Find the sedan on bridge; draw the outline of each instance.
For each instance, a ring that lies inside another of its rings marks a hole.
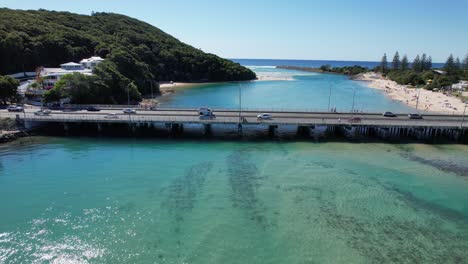
[[[257,116],[258,121],[259,120],[270,120],[272,119],[272,115],[267,113],[264,113]]]
[[[124,112],[122,113],[129,114],[137,114],[136,110],[131,108],[126,108],[122,110]]]
[[[410,114],[412,113],[408,114],[408,118],[411,119],[423,119],[422,115],[418,114]]]
[[[391,112],[386,112],[382,114],[384,115],[382,116],[387,117],[397,117],[397,115]]]
[[[350,123],[360,123],[362,121],[361,118],[357,117],[351,117],[353,118],[349,118],[348,121]]]
[[[118,119],[118,115],[115,113],[111,113],[106,115],[105,114],[104,118],[109,119]]]
[[[11,105],[7,107],[7,110],[10,112],[21,112],[23,111],[23,107],[15,105]]]
[[[42,116],[48,116],[51,112],[51,110],[47,109],[42,109],[33,113],[35,114],[33,115]]]

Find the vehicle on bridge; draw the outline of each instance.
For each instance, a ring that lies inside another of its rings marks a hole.
[[[89,106],[86,110],[90,112],[99,112],[100,110],[100,109],[94,106]]]
[[[52,110],[46,109],[42,109],[40,110],[39,110],[35,112],[34,111],[34,115],[41,116],[46,116],[50,115],[51,111]]]
[[[408,118],[411,119],[423,119],[423,116],[419,114],[413,113],[415,114],[410,114],[412,113],[408,114]]]
[[[202,107],[198,109],[198,114],[201,116],[205,116],[212,115],[213,113],[213,112],[210,108],[204,107]]]
[[[122,113],[129,114],[137,114],[136,110],[134,109],[128,108],[126,108],[122,110],[124,112]]]
[[[387,117],[397,117],[397,115],[391,112],[386,112],[382,114],[384,115],[382,116]]]
[[[270,120],[272,119],[272,115],[267,113],[264,113],[257,116],[258,121],[259,120]]]
[[[23,111],[23,107],[21,106],[15,105],[11,105],[7,107],[7,110],[10,112],[21,112]]]
[[[115,113],[111,113],[106,115],[105,114],[104,118],[109,119],[118,119],[118,115]]]

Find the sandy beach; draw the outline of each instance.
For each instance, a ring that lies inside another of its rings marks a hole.
[[[428,112],[450,114],[463,114],[464,108],[465,106],[461,99],[438,92],[434,92],[423,89],[418,89],[408,86],[399,84],[383,77],[379,74],[373,73],[366,73],[358,76],[355,80],[368,82],[368,86],[372,88],[381,90],[385,92],[387,96],[388,96],[394,100],[404,103],[411,107],[416,108],[418,94],[419,92],[419,100],[418,109],[422,112]]]

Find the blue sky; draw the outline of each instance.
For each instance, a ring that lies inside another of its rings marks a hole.
[[[468,52],[468,0],[447,0],[441,1],[425,0],[342,1],[334,0],[319,1],[311,0],[268,0],[132,0],[39,0],[0,0],[0,6],[16,9],[37,9],[41,8],[87,14],[93,11],[121,13],[144,21],[156,26],[184,42],[208,52],[227,58],[317,59],[330,60],[379,60],[385,51],[391,57],[397,50],[402,54],[408,54],[411,61],[417,53],[429,53],[435,62],[444,62],[450,53],[462,57]]]

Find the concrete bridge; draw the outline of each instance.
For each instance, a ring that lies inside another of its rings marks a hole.
[[[90,112],[82,110],[69,110],[53,111],[48,115],[35,115],[33,109],[26,109],[25,112],[15,113],[0,111],[0,117],[6,117],[15,118],[29,127],[45,124],[61,124],[66,131],[72,124],[96,124],[98,131],[104,126],[119,124],[127,126],[134,130],[142,128],[162,127],[172,133],[184,133],[184,127],[193,126],[199,126],[203,134],[210,134],[216,127],[230,127],[231,131],[242,135],[245,129],[266,130],[271,137],[284,127],[288,127],[296,130],[298,134],[305,135],[319,136],[326,133],[339,133],[345,136],[375,136],[383,138],[412,137],[419,139],[427,139],[441,137],[446,137],[457,140],[466,138],[468,134],[468,125],[463,115],[444,115],[430,114],[424,115],[422,119],[409,119],[407,114],[399,114],[395,117],[385,117],[379,113],[347,113],[280,111],[245,111],[212,109],[217,118],[207,119],[200,119],[197,109],[162,109],[146,111],[140,110],[135,114],[125,114],[120,110],[103,110],[99,112]],[[265,120],[259,120],[256,116],[262,113],[270,113],[273,119]],[[114,113],[113,118],[108,115]]]

